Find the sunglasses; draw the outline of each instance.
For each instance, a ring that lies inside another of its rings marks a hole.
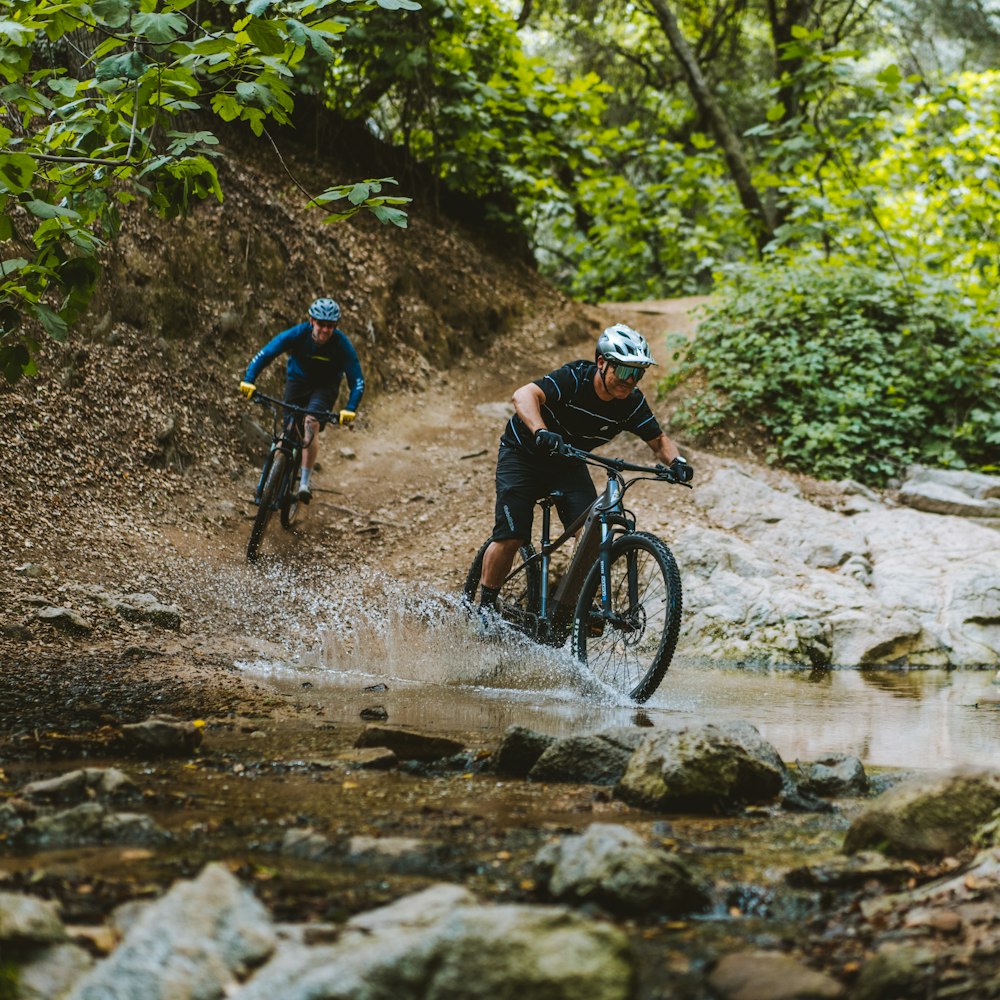
[[[625,365],[613,364],[609,362],[609,366],[617,377],[623,381],[631,380],[638,382],[642,378],[646,371],[646,367],[629,366]]]

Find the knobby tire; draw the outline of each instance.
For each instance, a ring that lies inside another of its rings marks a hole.
[[[247,548],[247,559],[251,562],[256,561],[262,540],[274,510],[285,474],[287,454],[277,449],[273,455],[271,467],[261,492],[259,508],[251,532]]]
[[[681,621],[682,599],[680,574],[672,553],[659,538],[643,531],[617,537],[612,546],[609,587],[613,614],[619,617],[623,625],[601,618],[601,575],[599,562],[595,563],[584,584],[576,608],[573,636],[573,653],[601,682],[640,703],[645,702],[659,686],[668,668],[677,644]]]
[[[284,496],[280,498],[280,521],[283,528],[287,530],[292,528],[299,508],[298,495],[301,477],[301,464],[299,460],[299,456],[296,454],[291,457],[295,464],[289,471]]]

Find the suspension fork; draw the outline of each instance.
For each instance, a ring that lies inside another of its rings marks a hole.
[[[602,510],[599,516],[601,528],[601,537],[598,560],[600,568],[601,594],[601,604],[604,617],[611,618],[613,614],[611,592],[611,569],[614,535],[612,529],[610,514],[621,509],[620,501],[622,492],[619,483],[609,474],[608,484],[603,498]],[[630,606],[634,606],[633,593],[635,589],[634,561],[629,567],[629,584]]]

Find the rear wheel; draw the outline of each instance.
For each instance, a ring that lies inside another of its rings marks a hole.
[[[261,542],[276,505],[285,473],[288,456],[283,452],[277,449],[273,455],[270,468],[261,491],[258,511],[251,532],[247,548],[247,560],[253,562],[257,559]]]
[[[497,611],[505,621],[534,639],[537,635],[541,593],[541,573],[539,564],[535,562],[511,577],[501,588],[497,601]],[[488,539],[479,550],[469,570],[463,590],[463,599],[468,607],[474,608],[481,581],[484,554],[491,543]],[[512,570],[516,570],[536,554],[532,544],[525,543],[520,546]]]
[[[596,563],[588,575],[576,608],[573,636],[573,652],[600,681],[640,703],[646,701],[658,687],[668,668],[676,646],[681,622],[682,599],[680,574],[673,556],[665,544],[653,534],[638,532],[619,537],[612,546],[609,586],[612,613],[608,617],[602,609],[600,563]]]

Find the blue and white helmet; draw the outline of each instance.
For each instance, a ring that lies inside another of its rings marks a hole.
[[[339,304],[331,298],[317,298],[309,308],[308,313],[311,318],[321,322],[336,322],[340,319],[341,311]]]
[[[648,343],[642,335],[627,325],[619,323],[605,329],[598,340],[596,351],[597,357],[603,357],[614,363],[646,367],[656,364],[651,355]]]

